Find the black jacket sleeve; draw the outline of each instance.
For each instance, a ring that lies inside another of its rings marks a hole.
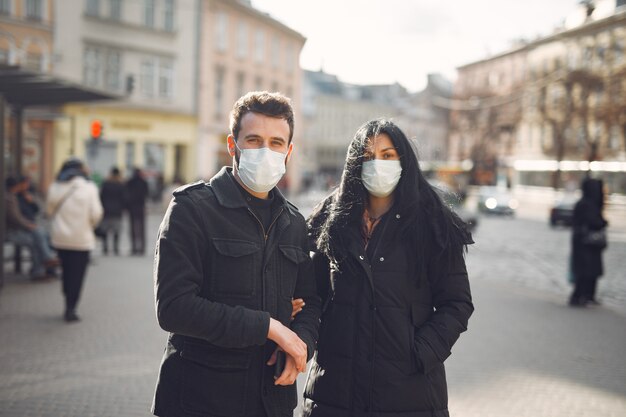
[[[204,256],[207,252],[207,238],[204,234],[203,220],[192,199],[187,195],[177,195],[170,204],[159,230],[156,248],[154,272],[156,311],[159,324],[163,329],[170,332],[207,340],[214,345],[229,348],[240,348],[253,345],[261,345],[266,342],[269,326],[270,315],[266,312],[253,310],[239,306],[230,306],[203,298],[198,295],[204,279]]]
[[[305,239],[302,246],[304,256],[304,260],[299,264],[298,275],[294,294],[294,298],[302,298],[305,304],[301,312],[298,313],[291,324],[291,329],[307,344],[307,361],[311,359],[316,348],[316,344],[318,336],[319,320],[321,312],[321,303],[320,298],[317,293],[315,278],[311,259],[307,252],[308,246]]]
[[[461,247],[451,257],[452,262],[449,268],[445,268],[446,272],[432,283],[432,297],[435,310],[429,319],[416,331],[414,341],[414,353],[417,359],[418,372],[428,373],[436,365],[443,362],[451,353],[451,349],[461,333],[467,330],[468,321],[474,309],[472,302],[469,282],[462,249]]]

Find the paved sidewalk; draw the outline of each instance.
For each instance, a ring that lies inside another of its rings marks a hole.
[[[11,279],[0,294],[0,417],[29,417],[150,416],[149,408],[166,335],[156,325],[152,296],[152,257],[104,257],[96,253],[88,275],[79,311],[83,319],[80,323],[68,325],[60,319],[63,305],[59,281],[34,285],[22,279]],[[569,309],[564,305],[562,297],[527,289],[481,276],[472,276],[476,312],[470,322],[470,330],[462,336],[447,364],[449,379],[450,409],[453,417],[583,417],[626,417],[626,316],[608,308]],[[149,228],[152,243],[159,218],[151,215]]]

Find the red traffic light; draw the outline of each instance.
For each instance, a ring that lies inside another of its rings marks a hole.
[[[103,131],[102,122],[99,120],[93,120],[91,123],[91,135],[92,139],[100,139],[102,135],[102,129]]]

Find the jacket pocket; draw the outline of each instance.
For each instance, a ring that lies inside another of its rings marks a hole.
[[[211,280],[212,284],[211,288],[214,294],[239,297],[251,297],[255,295],[255,287],[254,272],[259,262],[256,255],[260,249],[258,243],[242,240],[218,238],[213,238],[212,241],[215,251],[212,258],[211,272],[212,272]]]
[[[421,303],[412,303],[411,308],[411,319],[413,326],[418,327],[418,328],[425,322],[429,319],[434,309],[430,305]]]
[[[182,360],[181,405],[186,412],[204,414],[209,414],[213,416],[233,417],[244,416],[248,389],[248,371],[251,363],[252,353],[248,351],[233,349],[224,349],[211,346],[185,342],[180,353]]]
[[[290,245],[278,245],[283,258],[280,262],[281,268],[280,267],[281,274],[279,278],[280,293],[281,297],[291,299],[293,296],[298,275],[299,266],[305,261],[308,255],[299,247]]]

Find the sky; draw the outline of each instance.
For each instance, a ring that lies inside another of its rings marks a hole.
[[[418,91],[425,86],[427,74],[439,72],[454,82],[457,67],[506,50],[516,38],[532,39],[552,33],[576,7],[580,0],[319,0],[252,0],[253,7],[270,15],[305,36],[307,40],[301,54],[300,60],[302,68],[316,71],[322,68],[325,72],[336,75],[344,82],[359,84],[384,84],[398,82],[411,91]]]

